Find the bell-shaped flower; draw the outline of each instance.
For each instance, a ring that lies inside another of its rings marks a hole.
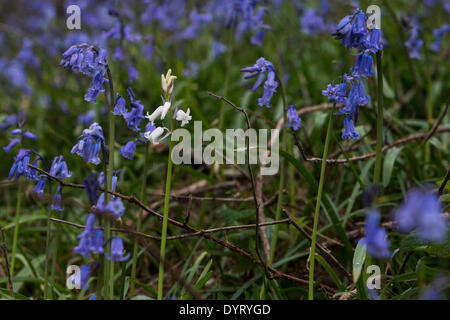
[[[105,253],[107,259],[112,261],[121,262],[126,260],[130,257],[130,253],[129,253],[125,256],[123,256],[124,248],[123,243],[121,238],[117,237],[113,237],[112,239],[111,246],[111,256],[108,255],[108,253]]]
[[[176,119],[177,121],[181,121],[181,127],[182,127],[189,122],[192,118],[192,116],[190,114],[190,110],[188,107],[187,112],[185,112],[182,110],[178,110],[176,115]]]

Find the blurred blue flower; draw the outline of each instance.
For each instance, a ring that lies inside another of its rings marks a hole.
[[[139,78],[139,74],[137,70],[131,65],[132,64],[128,65],[127,71],[128,77],[128,81],[131,83],[135,81]]]
[[[364,241],[367,247],[367,250],[369,254],[377,258],[386,258],[390,257],[391,253],[389,249],[390,243],[387,236],[385,229],[379,226],[380,220],[379,214],[376,210],[371,210],[368,214],[366,221],[365,232],[365,236]]]
[[[442,205],[439,199],[439,196],[430,190],[424,189],[412,189],[407,193],[403,205],[396,211],[395,218],[400,232],[407,233],[415,230],[419,239],[425,242],[442,242],[446,239],[448,223],[443,213]]]
[[[300,119],[296,109],[294,105],[291,105],[287,107],[287,115],[289,122],[286,126],[291,128],[295,131],[299,130],[301,126],[301,119]]]
[[[107,252],[105,254],[108,260],[119,262],[125,261],[126,260],[130,257],[130,253],[129,253],[125,256],[123,256],[124,247],[123,244],[122,239],[118,237],[114,237],[112,238],[111,247],[111,256],[109,256]]]
[[[8,115],[4,121],[0,124],[0,132],[7,130],[10,127],[16,124],[17,124],[18,120],[18,116],[15,114],[10,114],[12,115]]]
[[[61,205],[61,186],[59,185],[56,190],[55,195],[54,193],[53,199],[51,205],[51,210],[60,211],[64,211],[64,209]]]
[[[411,58],[420,59],[421,57],[419,50],[423,45],[423,41],[420,37],[420,27],[418,19],[415,16],[413,20],[412,19],[412,24],[411,31],[409,39],[405,43],[406,46],[409,50],[409,55]]]
[[[123,216],[125,208],[121,199],[119,198],[114,198],[109,201],[106,207],[106,211],[108,211],[111,216],[115,219],[117,219]]]
[[[45,186],[46,178],[45,176],[41,176],[36,185],[33,189],[32,192],[33,195],[41,199],[44,197],[44,190]]]
[[[84,179],[84,184],[87,195],[91,203],[95,203],[97,199],[98,188],[99,186],[98,178],[96,173],[90,173],[87,178]]]
[[[89,125],[93,122],[95,117],[95,112],[92,110],[90,110],[85,113],[78,116],[77,121],[80,125],[84,126],[88,126]]]
[[[431,50],[435,51],[433,52],[438,52],[440,49],[442,41],[442,38],[444,34],[450,32],[450,25],[448,24],[446,24],[441,27],[433,30],[433,35],[435,40],[431,46]]]
[[[134,154],[136,149],[136,143],[133,141],[129,141],[126,145],[121,147],[120,152],[123,157],[127,159],[131,160],[134,158]]]
[[[20,139],[18,138],[12,138],[14,139],[10,139],[10,143],[6,146],[3,147],[3,150],[7,153],[9,153],[13,147],[20,143]]]

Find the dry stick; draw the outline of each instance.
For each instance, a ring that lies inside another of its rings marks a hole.
[[[225,240],[220,239],[203,232],[191,226],[170,218],[167,219],[169,223],[193,233],[198,233],[204,238],[212,241],[248,259],[254,263],[264,267],[263,263],[259,260],[254,258],[250,253]],[[133,195],[128,196],[120,193],[107,190],[108,193],[129,202],[135,204],[146,211],[148,213],[162,220],[163,216],[143,203]],[[307,285],[309,281],[284,273],[268,265],[268,269],[274,276],[274,278],[282,278],[290,280],[303,285]],[[69,183],[50,174],[44,170],[30,164],[27,166],[34,169],[65,186],[75,188],[84,189],[84,185],[79,184]],[[324,284],[320,283],[319,286],[330,293],[335,293],[336,290]],[[100,191],[104,191],[104,187],[99,187]]]
[[[448,170],[439,189],[438,192],[438,194],[441,196],[442,195],[444,190],[447,183],[450,178],[450,169],[448,169]]]
[[[10,270],[9,264],[8,257],[6,242],[5,229],[2,227],[0,227],[0,229],[2,236],[2,241],[1,248],[2,246],[3,255],[5,259],[5,265],[8,282],[8,285],[10,292],[11,297],[14,298],[14,292],[13,287]]]
[[[247,159],[246,159],[252,187],[253,196],[255,204],[256,213],[255,232],[255,250],[261,262],[265,269],[266,276],[270,279],[271,277],[267,272],[267,263],[266,265],[267,260],[264,260],[259,252],[258,237],[260,237],[260,226],[259,228],[260,220],[260,206],[256,192],[257,187],[256,186],[256,182],[254,178],[253,171],[250,162],[250,146],[249,135],[246,135]],[[236,110],[244,114],[246,121],[248,130],[250,130],[251,126],[249,118],[247,112],[242,108],[237,106],[232,102],[225,97],[217,95],[211,92],[208,92],[209,95],[226,103],[231,106]]]
[[[390,149],[398,145],[404,144],[416,140],[423,139],[429,132],[424,133],[412,135],[392,142],[390,144],[386,145],[382,148],[382,152],[385,152]],[[348,159],[327,159],[327,163],[332,164],[340,164],[345,163],[349,161],[356,161],[368,159],[376,156],[376,152],[373,152],[365,154],[359,156],[355,156]],[[440,129],[435,130],[434,134],[450,132],[450,127],[445,127]],[[321,158],[313,157],[306,160],[312,162],[321,162],[322,160]]]
[[[416,149],[416,150],[421,148],[423,145],[423,144],[427,142],[436,131],[438,127],[443,120],[447,113],[450,101],[450,98],[448,98],[446,104],[446,105],[441,113],[441,114],[430,130],[425,136],[423,140],[420,144]]]
[[[349,280],[350,282],[353,281],[352,275],[347,271],[344,267],[331,253],[328,249],[324,247],[318,242],[316,244],[318,248],[330,258],[341,270]],[[310,235],[299,225],[297,223],[293,217],[283,208],[282,210],[289,219],[290,221],[298,231],[311,241],[312,241],[312,239]]]

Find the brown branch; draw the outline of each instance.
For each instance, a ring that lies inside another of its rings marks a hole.
[[[438,194],[441,196],[442,195],[446,185],[450,178],[450,169],[448,169],[448,170],[439,189],[438,192]]]
[[[423,144],[427,142],[436,131],[438,127],[443,120],[447,113],[450,101],[450,97],[449,99],[447,99],[446,105],[441,113],[441,114],[437,120],[433,125],[430,131],[426,134],[421,143],[416,149],[416,150],[421,148],[423,145]]]

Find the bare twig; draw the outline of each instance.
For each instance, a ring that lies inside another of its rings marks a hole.
[[[439,189],[438,192],[439,195],[442,195],[446,185],[450,178],[450,169],[448,169],[448,170]]]

